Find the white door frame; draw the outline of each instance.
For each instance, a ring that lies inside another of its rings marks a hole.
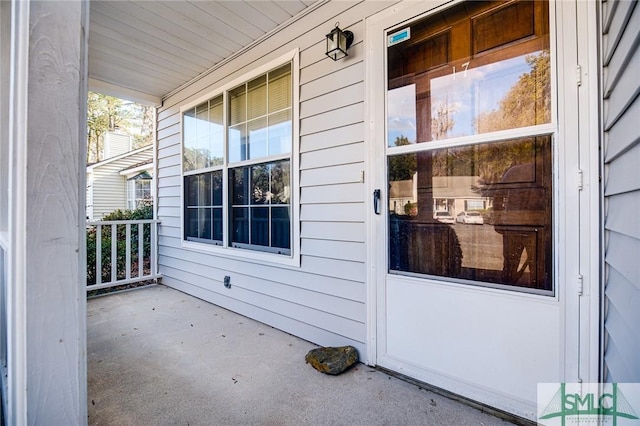
[[[556,74],[552,86],[557,99],[555,112],[558,141],[554,143],[554,278],[557,298],[562,302],[560,340],[560,371],[564,382],[597,381],[599,360],[599,275],[600,271],[599,224],[598,146],[598,94],[596,8],[590,2],[551,1],[550,22],[552,29],[551,43],[557,48]],[[381,28],[384,22],[400,23],[449,2],[445,1],[433,1],[421,3],[407,2],[393,6],[365,20],[365,95],[365,118],[367,127],[368,173],[365,202],[367,227],[367,362],[371,365],[377,364],[379,355],[377,337],[385,326],[378,322],[378,313],[384,309],[384,295],[379,293],[379,279],[386,274],[387,259],[384,251],[379,249],[380,241],[386,241],[387,235],[381,235],[380,221],[386,221],[386,206],[378,217],[373,214],[372,192],[377,188],[382,189],[381,201],[386,199],[385,150],[380,138],[386,132],[384,120],[380,122],[379,108],[385,108],[386,96],[379,82],[385,81],[384,55]],[[590,123],[581,127],[578,123]]]
[[[600,149],[601,144],[600,125],[600,107],[602,100],[599,84],[600,72],[598,43],[599,37],[598,9],[600,2],[584,2],[578,1],[576,9],[577,13],[577,54],[581,72],[578,96],[580,105],[579,118],[582,124],[579,128],[580,149],[579,163],[582,170],[582,184],[583,188],[580,192],[580,202],[581,220],[579,233],[582,243],[580,247],[580,270],[583,275],[583,295],[580,299],[580,312],[586,319],[580,323],[580,348],[579,371],[580,377],[586,382],[597,382],[602,380],[601,375],[600,338],[602,319],[602,306],[601,283],[603,283],[604,263],[602,240],[601,219],[603,212],[604,199],[600,182]]]

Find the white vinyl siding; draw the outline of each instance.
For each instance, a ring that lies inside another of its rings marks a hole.
[[[602,1],[602,36],[603,86],[604,102],[603,106],[604,154],[604,260],[605,264],[604,279],[604,365],[603,380],[610,382],[640,382],[640,364],[637,357],[640,350],[640,268],[637,264],[640,251],[640,175],[637,170],[640,159],[640,132],[637,127],[640,114],[640,81],[638,77],[640,70],[640,8],[638,2],[622,1]]]
[[[364,138],[364,25],[362,19],[392,4],[380,2],[328,2],[217,69],[166,99],[158,112],[158,216],[161,221],[159,243],[159,265],[163,278],[163,283],[322,345],[353,344],[365,356],[366,326],[365,207],[366,187],[361,178],[367,154]],[[299,85],[293,88],[299,95],[299,138],[294,140],[299,170],[292,169],[299,179],[299,214],[300,266],[284,266],[256,260],[245,261],[238,257],[225,257],[181,245],[181,208],[180,109],[197,101],[204,95],[231,83],[254,69],[284,55],[294,49],[299,49]],[[325,56],[325,34],[334,26],[338,15],[342,28],[354,32],[356,38],[347,58],[334,62]],[[223,287],[223,277],[231,276],[231,289]]]
[[[128,152],[132,150],[132,136],[124,134],[112,133],[113,132],[108,132],[104,134],[104,147],[103,154],[102,158],[106,160],[123,154]]]
[[[93,194],[88,194],[87,199],[92,201],[92,220],[98,220],[117,209],[127,209],[127,177],[120,174],[122,170],[152,158],[153,154],[152,146],[132,154],[112,161],[106,160],[91,167],[92,175],[92,184],[90,188]]]

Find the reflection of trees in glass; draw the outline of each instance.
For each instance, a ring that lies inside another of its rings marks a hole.
[[[248,171],[248,167],[243,167],[241,168],[231,169],[229,174],[230,198],[231,204],[234,206],[245,205],[249,203],[248,186],[249,182]]]
[[[410,202],[412,201],[408,201],[404,206],[404,211],[405,215],[409,215],[413,216],[417,215],[417,210],[418,206],[417,202],[415,203]]]
[[[196,169],[197,159],[197,153],[195,149],[187,148],[185,148],[183,154],[183,166],[185,171],[188,171]]]
[[[514,141],[487,143],[439,150],[433,151],[433,176],[479,176],[481,184],[487,184],[499,181],[506,171],[514,165],[532,162],[534,154],[534,138],[528,138]]]
[[[499,181],[507,170],[514,165],[528,163],[532,161],[534,156],[534,138],[528,138],[515,141],[503,142],[491,144],[483,144],[478,147],[478,169],[481,182],[485,184]]]
[[[478,133],[483,133],[547,123],[551,121],[550,59],[549,51],[543,51],[537,54],[528,55],[525,60],[531,68],[529,72],[521,75],[519,79],[500,101],[498,109],[479,115],[476,124]]]
[[[408,180],[412,179],[417,169],[417,165],[416,154],[412,155],[402,155],[390,156],[388,160],[389,174],[389,181],[395,181]],[[409,145],[410,143],[409,139],[404,136],[398,136],[393,144],[396,146],[400,146]]]
[[[222,204],[222,189],[223,185],[222,178],[222,171],[215,171],[211,173],[212,177],[213,201],[212,205],[218,206]]]
[[[269,201],[269,166],[266,164],[252,166],[251,174],[252,182],[252,204],[263,204]]]
[[[271,204],[285,204],[289,203],[290,197],[290,166],[288,161],[272,164],[271,171],[271,189],[272,193]]]
[[[288,162],[279,162],[277,163],[263,164],[252,166],[251,176],[252,182],[252,204],[285,204],[289,202],[290,194],[290,170]]]
[[[201,149],[184,147],[183,160],[184,170],[187,171],[200,169],[222,164],[223,160],[221,157],[212,156],[209,149]]]
[[[208,167],[207,160],[209,155],[209,151],[204,149],[190,148],[185,147],[184,152],[184,169],[188,171],[200,169]]]
[[[211,197],[212,193],[212,183],[211,174],[198,175],[198,190],[199,194],[198,199],[198,203],[200,207],[204,206],[208,206],[212,205],[212,201]],[[205,213],[201,210],[201,215]]]
[[[455,115],[456,111],[455,105],[442,102],[436,107],[432,108],[431,129],[431,136],[432,140],[439,140],[447,138],[449,131],[454,128],[455,123],[452,117]]]

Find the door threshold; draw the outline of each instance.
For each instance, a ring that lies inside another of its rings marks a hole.
[[[421,389],[427,390],[439,395],[474,408],[482,412],[512,423],[521,426],[536,426],[536,422],[516,415],[490,406],[449,391],[416,379],[398,372],[379,366],[373,366],[376,370],[414,385]]]

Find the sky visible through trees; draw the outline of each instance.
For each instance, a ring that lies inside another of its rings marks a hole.
[[[136,149],[151,144],[153,140],[153,131],[154,111],[153,107],[138,104],[114,97],[93,92],[89,92],[87,104],[87,163],[91,164],[104,160],[103,152],[104,148],[104,137],[107,132],[115,132],[132,136],[133,138],[132,148]]]

